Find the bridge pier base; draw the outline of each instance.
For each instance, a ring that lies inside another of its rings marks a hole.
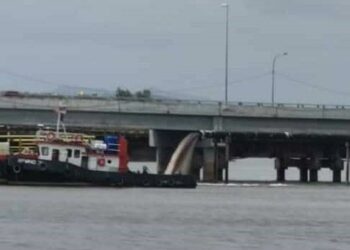
[[[333,172],[333,182],[336,183],[341,183],[341,172],[343,169],[344,168],[342,159],[341,158],[339,155],[339,153],[336,153],[335,156],[331,157],[331,166],[330,166]]]
[[[276,158],[275,161],[276,177],[276,181],[279,182],[284,182],[285,180],[285,175],[286,165],[283,159],[284,158]]]
[[[311,169],[310,168],[309,173],[310,182],[317,182],[318,180],[318,169]]]
[[[216,156],[214,148],[203,148],[203,181],[209,182],[213,182],[216,181],[215,178],[216,174],[215,173],[215,158]]]
[[[220,182],[224,181],[223,180],[223,175],[224,171],[223,173],[223,168],[218,167],[220,168],[217,170],[217,179],[216,180]]]
[[[313,153],[313,155],[310,160],[309,169],[309,174],[310,182],[318,182],[318,171],[321,169],[322,165],[321,161],[322,155],[322,153],[317,150]]]
[[[226,136],[225,141],[225,175],[224,180],[226,184],[229,182],[229,169],[230,153],[230,146],[231,140],[230,136]]]
[[[333,172],[333,182],[336,183],[340,183],[341,181],[341,169],[334,169],[332,170]]]
[[[167,166],[174,151],[174,149],[173,148],[165,147],[157,147],[156,153],[157,169],[157,173],[161,174],[164,173]]]
[[[200,179],[200,168],[195,168],[192,170],[192,174],[196,179],[198,182]]]
[[[276,177],[277,182],[285,182],[285,170],[284,168],[280,168],[276,170],[277,174],[277,179]]]
[[[308,169],[306,167],[302,166],[303,167],[299,167],[300,177],[300,182],[308,182]]]
[[[225,172],[228,168],[228,161],[226,161],[226,155],[225,148],[217,148],[217,181],[224,181],[224,175],[223,177],[224,171],[225,169]],[[225,181],[226,179],[226,173],[225,175]]]
[[[196,177],[197,180],[200,180],[200,170],[203,164],[203,154],[202,150],[197,150],[199,149],[195,150],[193,156],[191,165],[192,165],[191,169],[192,175]]]

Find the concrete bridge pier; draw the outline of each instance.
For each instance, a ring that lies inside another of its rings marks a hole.
[[[304,157],[299,160],[300,161],[298,165],[300,174],[300,182],[304,182],[304,183],[308,182],[309,178],[309,168],[307,159]]]
[[[210,182],[216,181],[215,180],[215,175],[216,177],[215,170],[215,157],[216,157],[214,148],[203,148],[203,181]]]
[[[222,182],[224,179],[223,175],[225,170],[225,181],[228,180],[228,161],[229,157],[228,155],[227,148],[222,146],[222,142],[220,142],[215,139],[206,139],[208,140],[203,140],[199,146],[202,150],[203,154],[202,158],[203,166],[203,181],[212,182],[218,182],[216,181]]]
[[[310,182],[317,182],[318,180],[318,170],[320,169],[313,168],[309,170],[309,174]]]
[[[300,182],[304,182],[305,183],[309,181],[309,170],[312,169],[317,169],[317,167],[314,167],[314,166],[313,162],[310,162],[310,159],[306,157],[302,157],[299,161],[298,168],[299,166],[300,176]],[[317,175],[318,172],[316,171],[312,171],[312,180],[314,180]],[[311,181],[311,176],[310,179]],[[311,174],[311,171],[310,172]]]
[[[231,138],[228,134],[225,138],[225,164],[224,162],[225,166],[225,176],[224,180],[226,184],[227,183],[229,182],[229,168],[230,154],[230,150]]]
[[[157,147],[156,152],[157,171],[157,173],[161,174],[164,173],[167,166],[174,151],[174,148],[166,147]]]
[[[333,182],[336,183],[340,183],[341,181],[341,172],[343,169],[344,168],[342,159],[341,158],[338,153],[337,155],[332,156],[330,160],[330,167],[333,173]]]
[[[198,182],[200,179],[200,168],[195,168],[192,170],[192,174],[196,179]]]
[[[221,161],[219,161],[218,168],[218,181],[225,181],[227,183],[229,178],[228,173],[228,161],[225,161],[225,157],[223,153],[222,156]]]
[[[224,174],[223,168],[219,168],[217,174],[217,178],[215,179],[219,182],[222,182],[223,180],[223,172]]]
[[[304,183],[308,182],[308,168],[304,167],[306,166],[301,166],[299,167],[300,179],[299,177],[301,183],[302,182],[306,182]]]
[[[333,171],[333,182],[336,183],[341,183],[341,169],[335,169],[331,170]]]
[[[200,180],[200,169],[202,168],[203,164],[203,150],[199,149],[195,149],[192,160],[192,175],[195,176],[198,181]]]
[[[276,178],[276,181],[279,182],[284,182],[285,180],[285,171],[287,168],[286,163],[283,157],[279,157],[275,159]]]
[[[219,181],[224,181],[224,170],[227,171],[228,167],[228,161],[226,161],[226,155],[225,148],[223,147],[219,147],[215,150],[217,150],[217,159],[216,157],[217,173],[216,180]],[[225,181],[226,179],[226,171],[225,173]]]
[[[318,182],[318,171],[320,170],[321,166],[321,161],[320,157],[315,157],[314,159],[313,157],[312,163],[309,169],[309,178],[310,182]]]
[[[332,164],[331,167],[333,174],[333,182],[336,183],[340,183],[341,181],[341,172],[343,168],[343,163],[341,159],[339,158],[340,159],[335,159]]]

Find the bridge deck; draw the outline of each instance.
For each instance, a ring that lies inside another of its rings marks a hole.
[[[302,134],[345,135],[350,134],[350,106],[334,105],[329,106],[321,105],[299,104],[278,104],[274,106],[262,103],[231,103],[226,107],[221,102],[193,101],[153,100],[126,100],[104,99],[92,99],[60,97],[44,97],[34,96],[32,97],[0,97],[0,123],[4,125],[33,126],[39,124],[54,125],[56,120],[53,110],[59,106],[66,106],[68,110],[65,122],[68,127],[91,127],[105,129],[117,128],[183,130],[189,131],[200,130],[210,130],[243,133],[283,133]]]

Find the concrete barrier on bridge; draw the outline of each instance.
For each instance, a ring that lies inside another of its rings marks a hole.
[[[91,127],[108,130],[119,129],[149,129],[182,130],[188,131],[209,130],[239,133],[278,133],[299,134],[350,135],[350,108],[346,106],[335,106],[291,104],[279,104],[275,106],[259,103],[230,103],[227,107],[218,102],[162,100],[144,100],[88,99],[53,97],[0,97],[0,124],[20,126],[35,126],[40,123],[51,125],[55,124],[55,115],[52,111],[59,106],[66,106],[68,110],[65,122],[68,127],[79,127],[86,128]]]
[[[52,110],[60,106],[66,106],[68,110],[81,111],[142,113],[194,115],[227,116],[260,117],[300,118],[321,119],[350,119],[350,106],[338,105],[332,105],[328,106],[324,105],[288,104],[279,104],[272,106],[268,104],[256,103],[230,103],[226,106],[220,102],[210,101],[188,101],[166,100],[110,99],[86,99],[66,97],[6,97],[2,96],[0,99],[0,109],[9,109]]]

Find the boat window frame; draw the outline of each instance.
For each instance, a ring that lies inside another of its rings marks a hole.
[[[67,148],[67,156],[68,158],[72,158],[73,154],[73,150],[69,148],[68,150]]]
[[[50,154],[50,148],[47,146],[41,146],[40,151],[40,155],[43,156],[49,156]]]
[[[75,159],[80,158],[81,154],[81,150],[79,149],[74,149],[74,158],[77,158]]]
[[[52,157],[51,155],[52,160],[57,161],[59,161],[61,152],[62,151],[58,148],[52,148]]]

